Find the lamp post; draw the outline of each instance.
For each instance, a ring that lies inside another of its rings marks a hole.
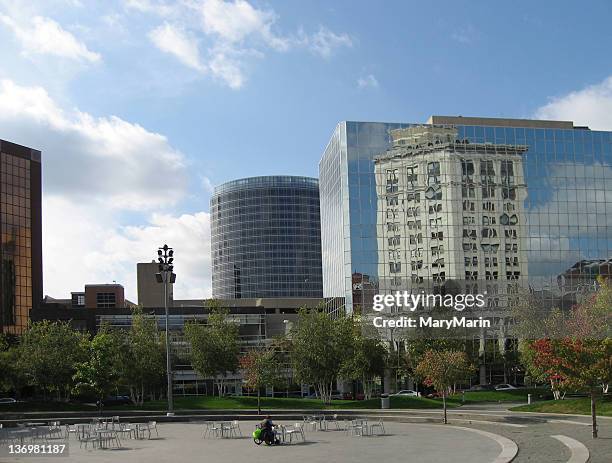
[[[170,353],[169,326],[168,290],[169,284],[174,284],[177,275],[173,273],[173,249],[164,244],[164,246],[158,249],[158,265],[159,271],[156,275],[157,283],[164,283],[165,329],[166,355],[167,383],[167,389],[168,409],[167,416],[174,416],[173,405],[173,396],[172,377]]]

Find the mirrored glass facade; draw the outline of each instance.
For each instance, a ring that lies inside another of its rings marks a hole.
[[[0,333],[21,334],[27,327],[30,309],[38,304],[42,297],[41,219],[41,165],[40,152],[8,142],[0,140],[0,229],[1,233],[0,254]]]
[[[579,293],[592,285],[597,275],[609,275],[612,262],[612,133],[574,126],[572,122],[450,117],[433,116],[428,124],[352,122],[342,122],[336,128],[320,162],[324,297],[345,296],[347,311],[369,306],[373,293],[412,289],[423,283],[449,280],[474,281],[487,289],[487,284],[510,288],[506,283],[517,282],[528,288],[560,298]],[[504,303],[501,295],[493,303]]]
[[[290,176],[267,176],[235,180],[216,187],[211,201],[212,267],[213,297],[223,299],[246,298],[322,297],[321,241],[318,179]]]

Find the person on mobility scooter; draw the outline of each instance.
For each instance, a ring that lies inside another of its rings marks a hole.
[[[256,429],[253,433],[253,437],[255,444],[260,445],[263,441],[267,445],[276,445],[280,444],[280,440],[276,436],[275,426],[272,421],[271,417],[269,415],[259,424],[258,424]]]

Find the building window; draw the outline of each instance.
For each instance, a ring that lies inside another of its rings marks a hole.
[[[505,199],[516,200],[516,188],[514,187],[502,187],[502,198]]]
[[[429,214],[431,214],[442,211],[442,204],[440,203],[435,204],[429,205]]]
[[[419,203],[420,201],[420,193],[416,192],[417,193],[413,192],[411,193],[407,193],[406,197],[407,201],[412,201],[416,203]]]
[[[463,229],[463,237],[475,240],[477,239],[477,235],[476,230],[472,229]]]
[[[495,198],[495,186],[487,185],[482,187],[482,195],[483,199]]]
[[[475,189],[473,186],[469,186],[463,185],[462,188],[462,198],[475,198]]]
[[[410,217],[416,217],[420,215],[420,211],[419,207],[409,207],[407,210],[407,216]]]
[[[115,293],[102,292],[98,292],[96,295],[96,308],[116,308],[116,297]]]
[[[389,193],[396,193],[398,190],[398,169],[390,169],[386,171],[387,178],[386,179],[386,192]]]
[[[502,179],[502,183],[508,185],[514,184],[514,180],[513,161],[507,161],[501,160],[501,167],[500,172]]]
[[[387,206],[398,206],[399,201],[398,200],[399,197],[396,195],[392,196],[387,196],[386,199]]]
[[[461,162],[462,174],[462,180],[465,181],[472,181],[472,177],[474,174],[474,165],[473,161],[469,160],[462,160]]]
[[[495,238],[499,235],[497,235],[497,230],[492,228],[482,228],[481,233],[482,238]]]
[[[418,166],[411,166],[407,167],[407,181],[413,188],[417,182],[418,178]]]
[[[493,179],[495,175],[494,165],[492,160],[482,160],[480,163],[480,172],[482,183],[493,183]]]
[[[399,223],[397,222],[387,222],[387,231],[390,232],[395,232],[399,231]]]
[[[428,185],[437,184],[441,183],[440,182],[440,162],[429,162],[427,165],[428,181]]]
[[[483,216],[482,225],[486,226],[491,225],[495,225],[496,223],[496,218],[493,216]]]
[[[399,246],[400,244],[400,235],[396,235],[392,237],[390,237],[388,238],[388,242],[389,246]]]
[[[492,202],[484,202],[482,208],[483,206],[483,210],[491,212],[494,212],[495,210],[495,204]]]
[[[473,243],[465,242],[461,245],[463,246],[463,251],[468,252],[473,251],[477,251],[477,248],[476,243]]]
[[[401,271],[401,262],[389,262],[389,269],[390,273],[400,273]]]

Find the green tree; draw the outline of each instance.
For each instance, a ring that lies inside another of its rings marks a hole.
[[[334,319],[321,308],[312,310],[300,309],[297,326],[293,328],[290,334],[291,338],[291,361],[295,377],[301,384],[313,384],[317,390],[324,403],[330,403],[334,384],[341,372],[342,366],[349,356],[351,351],[353,331],[352,319],[343,317]]]
[[[75,382],[74,391],[77,393],[93,393],[99,400],[100,412],[102,408],[102,402],[106,396],[110,394],[117,386],[120,378],[119,371],[121,340],[121,335],[102,326],[102,328],[89,343],[89,358],[85,361],[77,364],[76,371],[73,378]]]
[[[424,355],[418,364],[415,371],[418,376],[423,379],[425,384],[433,386],[437,392],[441,393],[443,400],[444,423],[447,424],[447,415],[446,398],[450,388],[455,383],[466,378],[471,373],[474,368],[469,362],[465,352],[457,351],[444,351],[428,350]]]
[[[554,327],[554,330],[544,331],[548,336],[537,339],[527,339],[522,342],[522,353],[529,372],[537,378],[550,381],[556,390],[580,390],[589,393],[591,402],[592,432],[593,438],[597,438],[596,400],[599,393],[607,388],[612,379],[612,287],[607,280],[599,280],[600,287],[596,293],[589,296],[581,303],[572,308],[568,315],[554,310],[543,321],[543,328]],[[525,319],[519,323],[526,324]]]
[[[19,366],[19,347],[16,341],[11,340],[8,336],[0,333],[0,372],[3,372],[0,376],[0,391],[13,391],[16,397],[20,397],[21,388],[27,384],[27,378],[22,370]]]
[[[246,386],[250,389],[257,391],[257,399],[258,413],[261,414],[261,389],[268,387],[276,387],[282,384],[284,378],[283,371],[283,363],[280,353],[272,346],[252,350],[240,358],[240,366],[244,371],[244,375],[246,382]]]
[[[18,365],[20,369],[26,373],[30,382],[41,389],[45,397],[48,392],[55,392],[58,398],[69,397],[73,377],[77,363],[82,362],[86,357],[87,336],[71,328],[69,324],[64,322],[41,321],[30,325],[28,329],[23,335],[19,346]]]
[[[350,352],[344,361],[341,367],[340,376],[346,379],[361,381],[363,386],[365,399],[367,400],[371,398],[375,378],[382,376],[388,359],[388,351],[379,339],[364,336],[357,322],[353,328],[353,336],[351,341]]]
[[[163,384],[166,366],[165,361],[165,347],[162,336],[158,329],[155,319],[144,316],[140,308],[135,308],[132,314],[132,323],[129,331],[120,333],[120,340],[122,347],[119,351],[119,373],[122,383],[129,388],[132,400],[138,405],[142,405],[147,391],[151,392]]]
[[[219,396],[223,396],[226,378],[228,373],[237,371],[238,365],[239,346],[238,331],[238,325],[227,317],[229,312],[215,307],[208,318],[207,324],[189,323],[185,325],[185,335],[191,347],[190,361],[195,371],[205,378],[212,377],[218,388]]]

